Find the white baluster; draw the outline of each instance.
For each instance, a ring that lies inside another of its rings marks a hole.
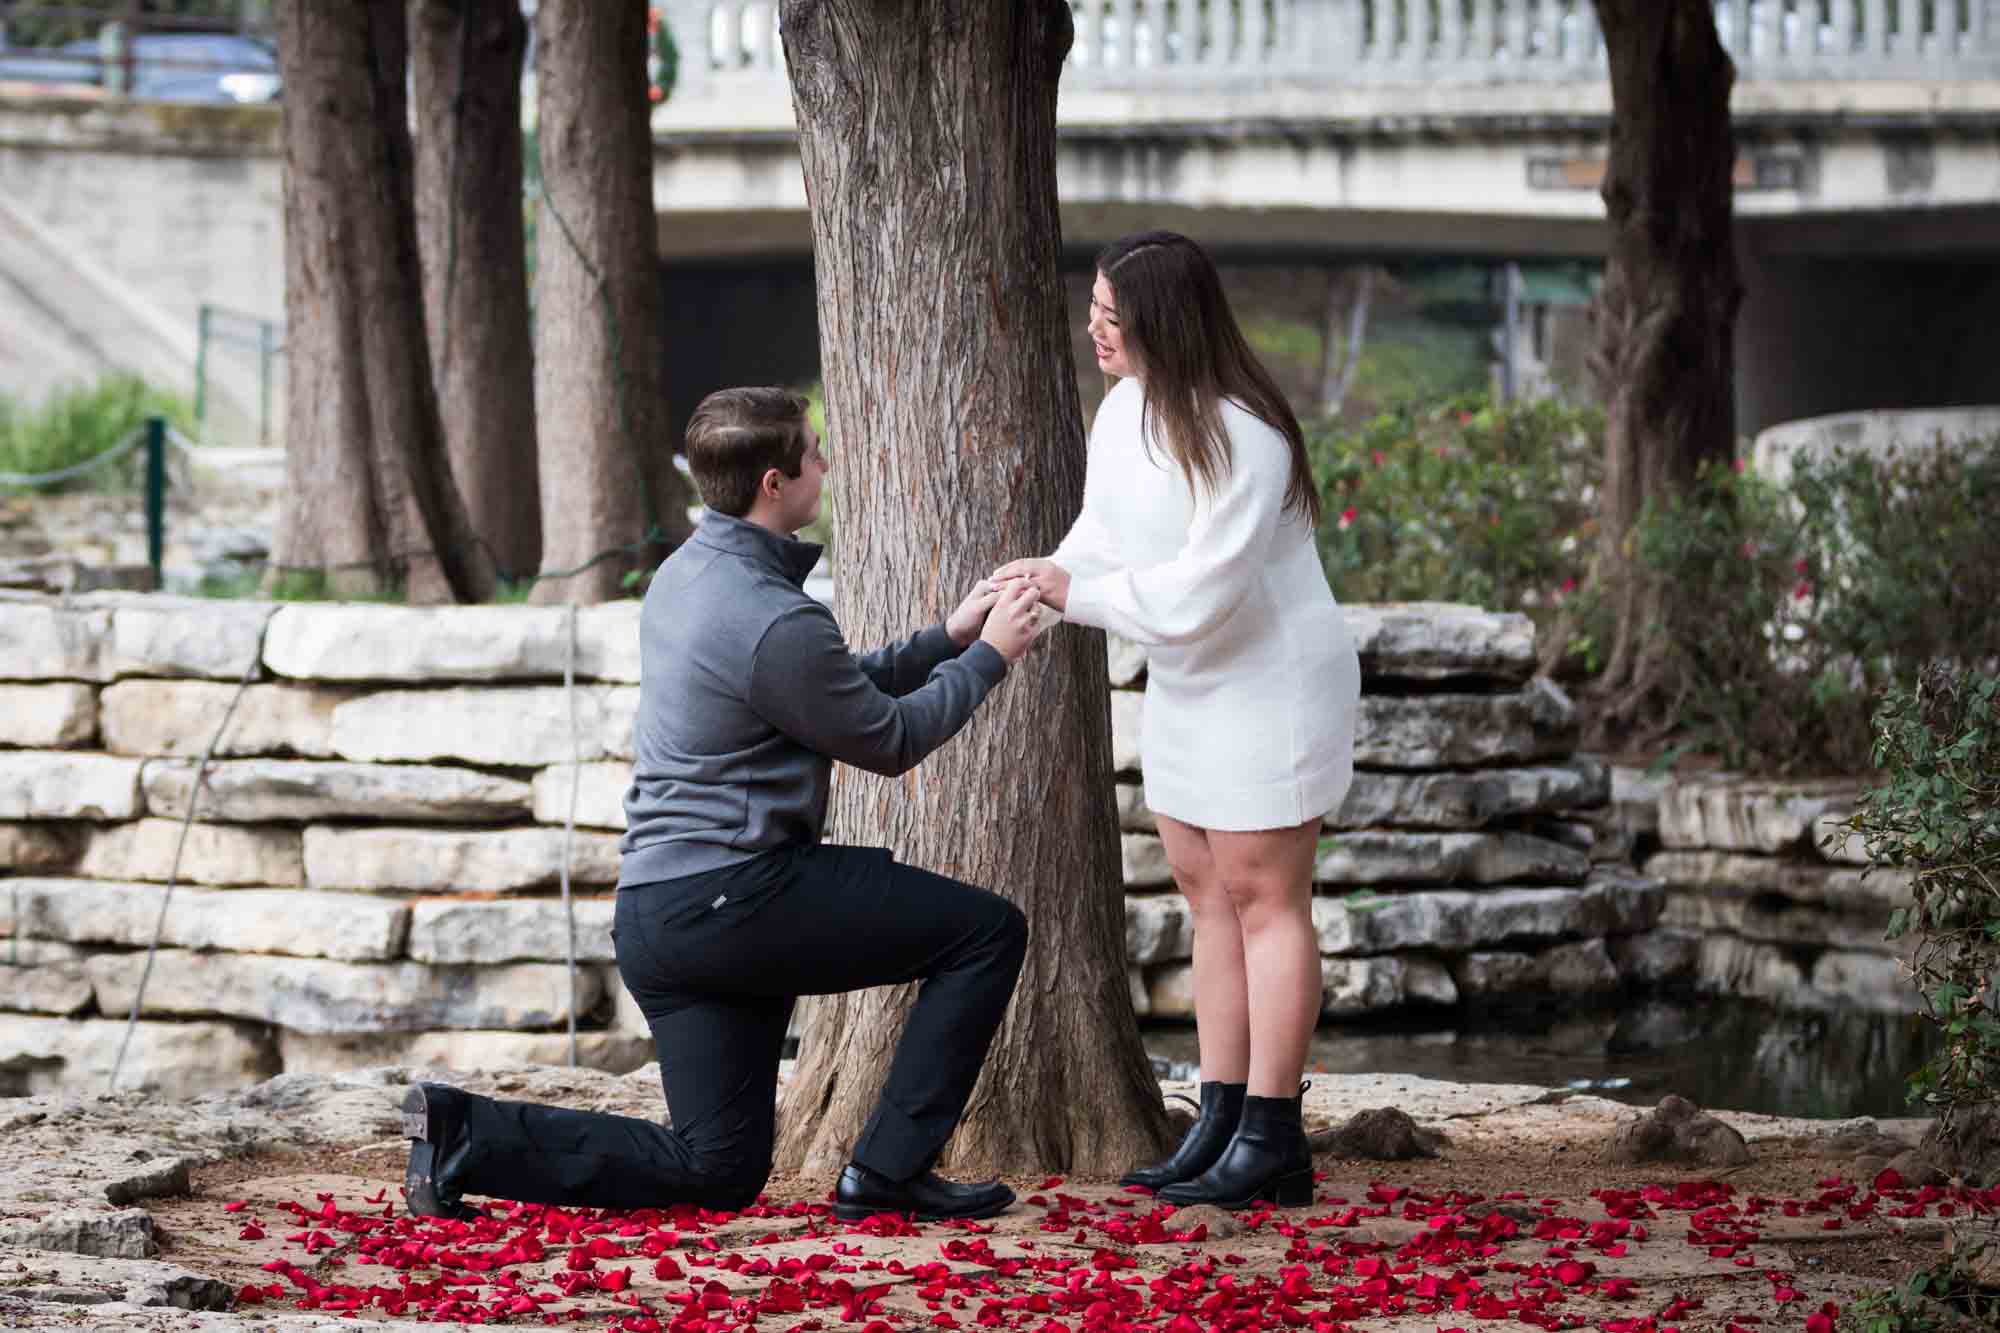
[[[1831,0],[1827,28],[1815,46],[1823,60],[1842,61],[1850,57],[1854,48],[1856,20],[1856,0]]]
[[[1594,5],[1588,0],[1580,0],[1576,7],[1570,30],[1573,45],[1566,51],[1567,62],[1574,67],[1580,69],[1596,66],[1599,58],[1599,30]]]
[[[1234,57],[1235,18],[1231,0],[1207,0],[1208,40],[1204,54],[1204,63],[1219,67],[1228,65]]]
[[[1405,17],[1403,58],[1406,63],[1419,66],[1428,65],[1432,59],[1430,0],[1404,0]]]
[[[1442,66],[1455,67],[1465,59],[1465,26],[1464,0],[1440,0],[1436,61]]]
[[[1740,66],[1761,66],[1771,61],[1774,49],[1771,27],[1773,0],[1742,0],[1749,23],[1747,42],[1744,48],[1746,56],[1738,62]]]
[[[1506,44],[1510,59],[1517,70],[1523,69],[1532,61],[1533,55],[1531,39],[1532,22],[1529,8],[1534,0],[1506,0],[1507,13],[1505,18]]]
[[[1186,66],[1193,66],[1201,60],[1203,43],[1200,6],[1197,0],[1182,0],[1177,9],[1177,32],[1179,39],[1176,63]]]
[[[1128,71],[1134,63],[1137,47],[1135,37],[1137,0],[1114,0],[1105,52],[1106,64]]]
[[[1537,63],[1546,69],[1554,69],[1558,64],[1560,57],[1561,36],[1559,0],[1538,0],[1533,15],[1533,23],[1538,42],[1534,49]]]
[[[1855,54],[1865,59],[1878,57],[1886,53],[1888,28],[1887,9],[1889,0],[1861,0],[1860,27]]]
[[[1272,23],[1270,62],[1273,66],[1294,66],[1300,64],[1304,54],[1297,29],[1298,14],[1296,0],[1274,0]]]
[[[1142,21],[1144,25],[1143,39],[1140,43],[1141,63],[1152,69],[1158,69],[1166,64],[1167,34],[1168,29],[1165,0],[1147,0]]]
[[[1268,28],[1265,0],[1241,0],[1241,43],[1238,53],[1239,63],[1252,66],[1263,66],[1270,62],[1267,48]]]
[[[711,57],[706,37],[707,0],[670,0],[662,9],[662,20],[670,31],[679,59],[674,96],[702,95],[710,83]]]
[[[1896,56],[1906,57],[1916,54],[1921,40],[1921,0],[1896,0],[1894,29],[1890,47],[1891,53]]]
[[[1470,21],[1466,47],[1466,56],[1469,63],[1482,68],[1491,64],[1498,39],[1496,0],[1472,0]]]
[[[1959,14],[1960,0],[1939,0],[1933,10],[1935,17],[1935,46],[1932,53],[1935,62],[1945,64],[1952,63],[1961,49],[1962,33]]]

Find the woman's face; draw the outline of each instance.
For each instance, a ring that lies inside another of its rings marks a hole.
[[[1136,377],[1136,368],[1128,355],[1118,316],[1116,295],[1107,278],[1099,272],[1093,286],[1086,329],[1092,340],[1099,369],[1107,374],[1123,378]]]

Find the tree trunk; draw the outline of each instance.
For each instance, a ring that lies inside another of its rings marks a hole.
[[[538,428],[544,576],[589,567],[569,577],[545,577],[533,593],[536,602],[597,602],[621,595],[626,573],[651,568],[690,532],[688,485],[671,461],[662,378],[663,334],[655,216],[652,205],[645,0],[542,0],[536,15],[541,182],[536,230],[535,392]]]
[[[426,328],[451,467],[473,526],[497,565],[510,577],[530,576],[540,564],[541,522],[537,491],[533,367],[521,201],[522,172],[520,79],[527,29],[517,0],[416,0],[411,12],[412,88],[415,104],[416,219],[423,266]]]
[[[1646,505],[1687,490],[1704,460],[1726,460],[1733,454],[1733,322],[1742,297],[1733,248],[1732,183],[1734,148],[1728,107],[1734,70],[1718,36],[1709,0],[1594,0],[1609,57],[1613,107],[1608,167],[1602,191],[1612,234],[1604,283],[1593,310],[1596,338],[1592,361],[1606,404],[1605,480],[1600,500],[1599,577],[1612,594],[1618,621],[1599,690],[1613,714],[1625,713],[1656,691],[1659,656],[1645,644],[1658,594],[1632,572],[1627,536]]]
[[[941,617],[973,583],[1006,559],[1052,550],[1080,506],[1085,457],[1058,262],[1054,137],[1057,75],[1073,34],[1067,5],[1051,0],[999,5],[986,0],[785,0],[780,12],[812,211],[828,426],[834,438],[835,562],[841,623],[857,645],[874,645]],[[1101,634],[1058,628],[1015,667],[964,734],[898,782],[840,769],[831,811],[838,840],[888,845],[899,858],[994,888],[1027,912],[1031,934],[1027,966],[948,1159],[955,1171],[1120,1170],[1158,1153],[1164,1139],[1164,1110],[1136,1028],[1125,971],[1120,863],[1112,798],[1105,647]],[[781,1122],[779,1164],[823,1173],[842,1164],[881,1087],[911,994],[902,987],[815,1000]]]
[[[273,554],[273,576],[300,570],[323,571],[337,592],[366,594],[400,582],[409,601],[484,600],[492,592],[492,563],[476,546],[449,468],[425,340],[411,191],[411,154],[405,94],[406,38],[402,0],[330,5],[289,0],[275,9],[280,70],[287,92],[283,122],[288,344],[287,495]]]

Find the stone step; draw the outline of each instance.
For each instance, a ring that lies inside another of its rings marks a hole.
[[[1810,860],[1709,851],[1662,851],[1648,858],[1643,867],[1645,873],[1666,883],[1672,890],[1700,891],[1723,896],[1743,897],[1770,895],[1801,903],[1886,921],[1891,910],[1910,904],[1913,880],[1910,870],[1838,868]]]
[[[159,951],[145,992],[143,1014],[229,1017],[271,1024],[298,1032],[326,1034],[443,1029],[537,1030],[558,1027],[573,1010],[580,1016],[596,1009],[604,998],[602,976],[595,968],[577,968],[573,995],[568,969],[561,965],[526,963],[487,967],[432,966],[420,963],[354,963],[329,960],[173,950]],[[86,961],[100,1013],[126,1013],[131,1007],[145,956],[136,954],[99,954]]]
[[[268,1029],[256,1024],[215,1021],[142,1021],[134,1025],[117,1086],[120,1092],[146,1091],[164,1099],[185,1099],[243,1087],[279,1073],[279,1053]],[[114,1018],[80,1019],[11,1015],[0,1026],[0,1097],[104,1091],[127,1031],[124,1009]]]
[[[0,750],[0,820],[75,820],[106,821],[130,819],[141,813],[140,760],[57,750]]]
[[[493,823],[528,815],[532,791],[526,782],[455,767],[272,759],[215,760],[206,772],[198,817],[203,820],[242,823],[354,819]],[[181,819],[190,802],[197,762],[189,760],[147,760],[142,775],[147,809],[154,814]],[[0,756],[1,773],[7,756]]]
[[[85,879],[167,881],[176,867],[174,858],[179,850],[178,883],[223,886],[292,886],[305,884],[301,830],[286,826],[195,823],[186,826],[178,819],[150,818],[90,828],[81,853],[71,868],[74,874]]]
[[[306,881],[315,888],[423,893],[509,893],[559,884],[565,853],[563,829],[543,826],[489,830],[466,830],[388,827],[345,827],[314,825],[304,830],[303,853]],[[577,829],[570,839],[568,864],[572,885],[616,885],[620,869],[619,836],[602,830]]]
[[[1818,854],[1817,824],[1828,814],[1843,818],[1867,785],[1851,778],[1809,781],[1757,780],[1728,776],[1711,779],[1679,780],[1666,786],[1659,797],[1659,834],[1662,845],[1670,849],[1709,849],[1770,854],[1792,850]]]
[[[79,879],[20,877],[8,881],[0,899],[0,935],[144,949],[154,937],[156,926],[165,947],[363,961],[393,960],[403,956],[411,908],[393,900],[297,889],[211,889],[182,886],[174,891],[164,918],[159,910],[166,893],[164,885]]]

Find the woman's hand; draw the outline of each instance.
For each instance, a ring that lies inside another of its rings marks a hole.
[[[1016,580],[1001,591],[985,622],[981,637],[1011,664],[1019,660],[1037,635],[1040,618],[1038,610],[1039,596],[1033,586],[1023,580]]]
[[[1005,588],[1015,584],[1024,583],[1036,589],[1042,603],[1059,612],[1065,611],[1071,576],[1064,568],[1048,560],[1036,558],[1012,561],[996,570],[990,577],[991,581]]]
[[[979,635],[989,613],[1000,597],[1000,590],[992,581],[981,579],[946,620],[945,627],[950,638],[961,649],[969,646]]]

